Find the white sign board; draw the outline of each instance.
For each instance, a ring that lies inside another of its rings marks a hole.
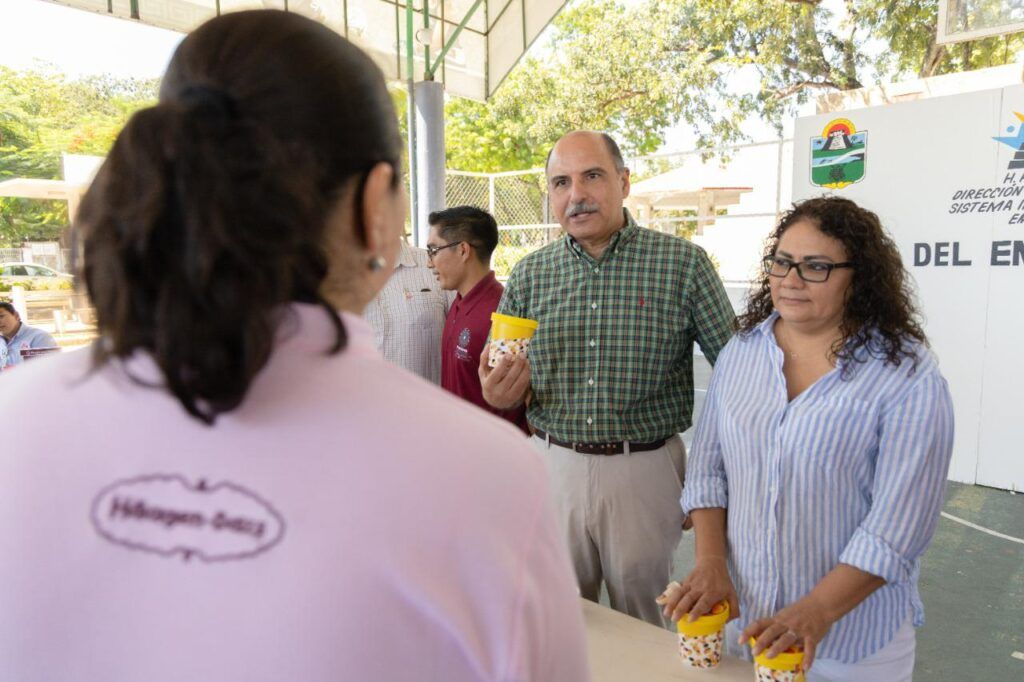
[[[904,263],[915,279],[927,334],[954,396],[956,435],[950,475],[951,480],[1024,491],[1024,85],[1007,88],[802,118],[797,121],[794,137],[793,201],[829,193],[849,198],[877,213],[898,244]]]

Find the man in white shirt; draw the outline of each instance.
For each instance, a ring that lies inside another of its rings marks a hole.
[[[394,272],[386,285],[365,310],[364,316],[375,332],[375,344],[379,352],[388,360],[436,384],[440,384],[441,360],[441,339],[450,301],[449,295],[441,289],[433,272],[428,268],[426,251],[409,245],[403,239]]]

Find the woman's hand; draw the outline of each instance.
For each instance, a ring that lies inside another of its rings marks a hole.
[[[757,655],[766,650],[769,659],[795,645],[802,647],[804,654],[803,670],[808,670],[814,661],[816,648],[828,632],[834,623],[824,606],[809,595],[779,611],[775,616],[754,621],[744,630],[740,637],[740,643],[746,644],[752,636],[757,639],[752,652]]]
[[[730,620],[740,615],[738,598],[727,569],[726,558],[715,556],[698,559],[694,568],[681,584],[675,581],[669,584],[664,593],[656,599],[656,603],[663,606],[663,615],[676,622],[689,612],[691,621],[710,612],[714,605],[724,600],[730,604]]]

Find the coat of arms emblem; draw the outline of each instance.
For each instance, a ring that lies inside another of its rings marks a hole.
[[[850,120],[841,118],[830,121],[822,131],[822,136],[811,138],[811,181],[814,185],[836,189],[840,189],[862,180],[865,174],[867,131],[858,131]]]

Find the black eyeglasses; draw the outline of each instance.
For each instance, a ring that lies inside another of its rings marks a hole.
[[[462,240],[453,242],[440,246],[426,246],[427,255],[429,259],[433,259],[439,251],[456,246],[462,243]]]
[[[787,276],[792,268],[796,268],[798,276],[804,281],[818,283],[827,281],[832,271],[838,268],[851,268],[855,265],[851,262],[833,263],[818,261],[811,261],[797,262],[778,256],[768,256],[763,261],[765,272],[770,276],[782,278]]]

